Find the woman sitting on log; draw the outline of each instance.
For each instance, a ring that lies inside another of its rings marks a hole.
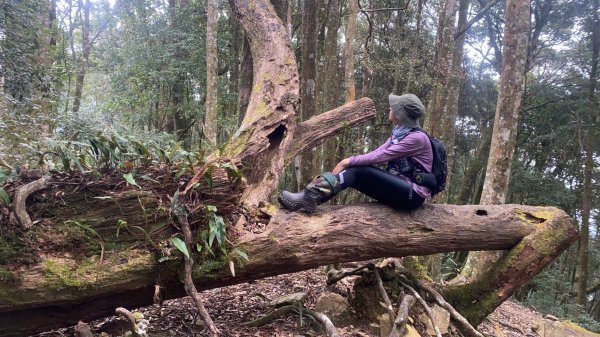
[[[325,172],[313,180],[303,191],[296,193],[284,191],[279,195],[278,200],[283,207],[291,211],[302,209],[310,213],[314,212],[317,205],[327,201],[344,189],[351,187],[365,194],[370,197],[397,209],[412,210],[422,205],[426,199],[431,197],[430,189],[413,181],[415,172],[431,172],[433,160],[432,147],[428,135],[420,129],[418,119],[425,114],[425,109],[418,97],[412,94],[398,95],[389,94],[389,119],[395,126],[389,139],[377,149],[368,153],[349,157],[339,162],[332,172]],[[387,169],[383,170],[370,165],[380,164],[388,162]]]

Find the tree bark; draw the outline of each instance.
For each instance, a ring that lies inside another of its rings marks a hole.
[[[217,70],[218,66],[217,61],[217,37],[218,5],[217,0],[207,0],[207,16],[206,39],[206,88],[205,117],[204,134],[208,143],[213,146],[217,146]]]
[[[504,203],[508,187],[511,166],[516,140],[517,125],[521,102],[522,86],[525,73],[525,67],[529,26],[530,0],[508,0],[506,4],[505,13],[506,23],[503,46],[502,67],[492,139],[481,203],[486,204],[499,204]]]
[[[81,103],[82,90],[89,61],[90,49],[91,49],[89,36],[90,30],[90,6],[91,8],[90,0],[85,0],[85,4],[82,0],[79,0],[79,5],[83,10],[82,37],[82,53],[81,60],[77,68],[76,85],[75,93],[72,110],[75,114],[79,111]]]
[[[345,35],[344,57],[345,63],[345,74],[344,81],[346,102],[355,100],[356,95],[355,91],[354,72],[354,55],[353,44],[356,33],[356,23],[358,12],[358,0],[349,0],[350,11],[348,17]]]
[[[301,62],[301,100],[300,119],[304,121],[315,115],[316,105],[316,94],[317,90],[316,81],[316,61],[317,5],[317,1],[313,0],[303,0],[302,23]],[[316,157],[312,150],[304,153],[299,160],[300,164],[299,177],[296,178],[303,186],[313,178],[316,173],[317,169],[315,161]]]
[[[577,238],[576,227],[566,213],[555,208],[516,205],[482,206],[427,205],[413,212],[400,212],[379,204],[358,204],[360,205],[323,207],[314,215],[277,211],[269,221],[264,232],[259,234],[247,234],[236,240],[235,245],[247,252],[250,260],[236,264],[236,277],[231,276],[228,267],[228,258],[213,260],[198,260],[194,274],[197,289],[209,289],[285,273],[296,272],[335,262],[371,259],[380,257],[421,255],[461,250],[512,249],[477,292],[462,294],[470,299],[479,299],[482,290],[490,301],[462,301],[457,288],[447,292],[464,315],[478,310],[484,302],[486,312],[492,310],[534,275]],[[154,285],[158,282],[167,289],[166,296],[172,298],[185,295],[176,270],[182,263],[181,258],[163,263],[157,262],[157,253],[139,248],[109,253],[105,263],[95,266],[93,258],[75,259],[73,254],[56,252],[45,261],[19,272],[22,281],[11,285],[0,283],[0,336],[14,336],[37,332],[111,314],[117,306],[135,307],[151,304]],[[116,221],[106,221],[104,231],[114,235]],[[128,213],[135,214],[135,208],[128,208]],[[94,209],[84,208],[93,216]],[[478,317],[465,315],[472,320]]]
[[[589,79],[588,102],[588,120],[585,141],[585,163],[583,171],[583,185],[581,219],[581,233],[580,244],[578,254],[578,265],[579,275],[577,285],[578,293],[577,298],[577,302],[582,308],[586,308],[587,302],[587,285],[589,274],[589,237],[590,215],[592,207],[593,190],[592,175],[595,166],[594,161],[594,153],[596,141],[596,134],[600,119],[600,115],[598,112],[598,101],[596,93],[597,79],[597,69],[599,60],[600,40],[600,23],[598,17],[598,0],[593,0],[593,6],[591,24],[590,23],[592,53]]]
[[[508,188],[512,160],[515,149],[518,117],[521,106],[521,99],[525,68],[527,49],[527,42],[529,31],[530,0],[507,0],[505,8],[505,30],[503,44],[501,73],[492,138],[480,204],[504,204]],[[470,253],[466,264],[471,266],[463,270],[463,277],[469,272],[468,279],[474,279],[486,270],[498,257],[498,253],[490,252],[476,252]]]
[[[246,113],[251,94],[253,78],[252,67],[252,56],[250,50],[250,45],[246,37],[244,35],[241,50],[239,71],[238,96],[237,112],[238,120],[238,126],[240,125]]]

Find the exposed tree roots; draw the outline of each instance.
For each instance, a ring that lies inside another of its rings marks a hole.
[[[437,337],[441,337],[440,329],[436,324],[430,307],[427,302],[411,284],[428,294],[439,306],[447,311],[454,322],[456,322],[460,331],[466,336],[471,337],[483,337],[483,335],[479,332],[460,314],[435,290],[428,284],[410,275],[406,269],[400,267],[398,272],[393,275],[399,278],[399,284],[412,295],[406,294],[398,297],[398,307],[397,314],[394,314],[394,309],[391,301],[384,286],[380,273],[384,269],[376,267],[373,263],[369,263],[352,270],[331,270],[328,274],[327,284],[330,285],[335,283],[348,276],[355,275],[363,275],[366,273],[373,273],[377,284],[377,288],[385,304],[386,309],[392,321],[392,328],[389,337],[401,336],[404,334],[407,318],[415,300],[420,303],[431,322]],[[409,274],[408,278],[405,274]]]
[[[19,225],[25,230],[29,230],[33,225],[33,223],[29,215],[26,210],[26,201],[29,195],[33,193],[43,189],[49,186],[49,182],[48,178],[42,178],[22,186],[16,191],[13,204],[13,210],[14,216]]]

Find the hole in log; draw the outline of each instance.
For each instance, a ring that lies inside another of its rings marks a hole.
[[[267,137],[269,141],[269,150],[271,150],[277,148],[281,142],[283,138],[284,134],[287,129],[284,125],[279,125],[275,130],[270,133]]]
[[[476,213],[476,215],[481,216],[487,216],[488,214],[489,213],[485,210],[480,210],[482,209],[478,210],[474,213]]]

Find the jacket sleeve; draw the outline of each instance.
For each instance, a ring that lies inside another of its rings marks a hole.
[[[381,146],[375,150],[365,154],[350,157],[350,166],[371,165],[383,163],[395,159],[413,155],[423,150],[424,148],[422,139],[419,137],[418,133],[409,133],[403,140],[396,144],[391,144],[391,138]]]

